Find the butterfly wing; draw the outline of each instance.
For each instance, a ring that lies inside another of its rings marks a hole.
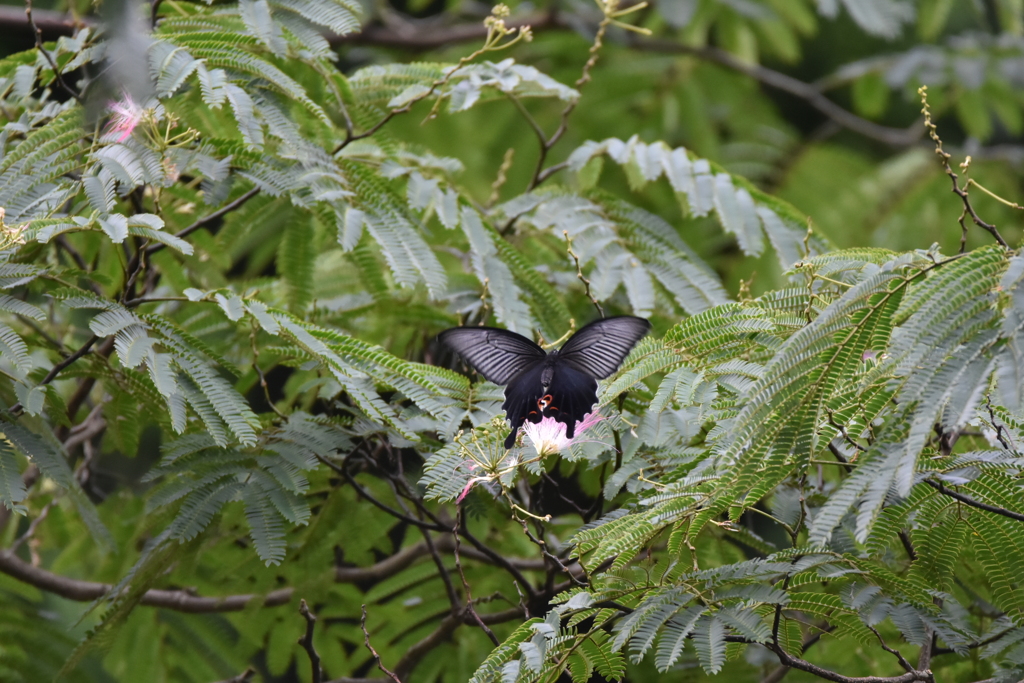
[[[577,422],[582,422],[597,401],[597,380],[588,374],[580,371],[568,363],[559,358],[555,365],[551,385],[548,390],[548,395],[544,397],[549,399],[542,414],[566,425],[566,438],[573,439]]]
[[[559,351],[558,355],[560,363],[566,363],[596,379],[603,379],[614,373],[636,343],[648,333],[651,327],[647,320],[632,316],[619,316],[597,320],[587,325],[574,334]]]
[[[535,366],[529,367],[509,381],[505,390],[505,400],[502,406],[511,425],[511,431],[505,441],[505,447],[511,449],[514,445],[518,431],[527,420],[535,423],[541,421],[542,413],[537,403],[545,394],[541,379],[544,369],[544,362],[539,362]]]
[[[439,335],[439,339],[462,356],[462,358],[486,379],[499,385],[506,384],[514,377],[533,364],[543,361],[546,355],[543,349],[527,338],[508,330],[484,327],[464,327],[448,329]]]
[[[597,401],[597,380],[567,364],[555,361],[550,386],[545,388],[543,381],[545,366],[542,362],[526,370],[511,380],[506,387],[503,406],[512,428],[505,442],[505,447],[510,448],[514,445],[518,431],[525,422],[539,423],[544,417],[549,417],[566,425],[566,438],[574,438],[576,422],[581,422]]]

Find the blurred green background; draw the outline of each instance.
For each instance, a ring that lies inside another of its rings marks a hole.
[[[565,136],[549,156],[558,162],[584,141],[636,135],[643,141],[682,145],[788,201],[809,217],[814,229],[838,246],[881,246],[897,249],[927,248],[937,242],[946,253],[959,248],[959,200],[953,196],[920,121],[918,87],[925,83],[941,134],[955,166],[971,154],[970,176],[1012,202],[1020,195],[1024,122],[1024,5],[1018,0],[848,0],[656,0],[629,19],[652,32],[646,37],[614,27]],[[335,41],[341,68],[347,73],[371,63],[457,60],[479,44],[483,30],[472,32],[491,7],[479,2],[423,0],[390,3],[363,1],[368,33]],[[511,147],[516,152],[501,197],[510,197],[524,189],[536,163],[537,145],[529,125],[509,101],[495,100],[462,113],[423,121],[427,109],[393,121],[390,134],[465,162],[464,181],[486,202],[501,159]],[[516,46],[508,55],[571,85],[578,77],[600,13],[589,1],[512,4],[512,21],[533,20],[535,41]],[[733,240],[699,219],[683,219],[668,187],[657,184],[633,194],[622,171],[608,167],[600,178],[601,187],[625,195],[679,226],[689,243],[715,266],[734,293],[741,280],[750,280],[754,294],[779,284],[778,269],[767,254],[759,261],[741,258]],[[32,47],[22,5],[8,1],[0,14],[0,55]],[[980,214],[999,227],[1012,245],[1019,243],[1021,215],[976,189],[972,198]],[[524,103],[547,132],[558,126],[560,103],[542,99]],[[99,10],[96,3],[43,0],[35,8],[91,17]],[[56,17],[37,12],[46,39],[56,38]],[[839,112],[828,117],[814,104],[823,99]],[[981,244],[987,235],[972,230],[967,245]]]

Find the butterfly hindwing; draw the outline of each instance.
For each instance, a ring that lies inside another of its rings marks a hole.
[[[542,348],[527,338],[504,329],[481,327],[465,327],[446,330],[438,336],[442,341],[462,356],[462,358],[486,379],[499,385],[508,383],[511,379],[533,364],[544,361],[546,354]]]
[[[615,372],[636,343],[646,335],[652,326],[647,320],[632,316],[619,316],[595,321],[582,328],[569,339],[559,352],[559,358],[597,379],[604,379]]]
[[[577,421],[581,423],[597,402],[597,380],[564,362],[558,362],[555,366],[553,378],[547,394],[541,398],[548,398],[547,404],[543,411],[544,417],[550,417],[566,425],[566,438],[574,438]]]
[[[539,422],[542,417],[538,402],[544,395],[541,377],[543,370],[543,362],[525,370],[508,382],[505,391],[505,400],[502,406],[511,425],[511,431],[505,442],[505,447],[510,449],[514,445],[518,431],[526,421]]]

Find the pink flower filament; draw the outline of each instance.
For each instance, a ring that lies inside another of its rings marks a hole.
[[[134,129],[142,119],[145,110],[135,102],[129,94],[125,93],[121,101],[112,102],[107,106],[113,114],[107,128],[107,133],[119,133],[118,142],[123,142],[130,137]]]

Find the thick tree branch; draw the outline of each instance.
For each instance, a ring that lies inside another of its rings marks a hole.
[[[850,677],[839,674],[787,653],[783,648],[776,643],[769,643],[765,645],[777,655],[782,665],[810,673],[820,678],[838,683],[911,683],[915,681],[934,681],[931,671],[921,671],[913,670],[899,676],[889,677],[870,676],[864,677]]]
[[[268,607],[284,605],[291,600],[293,588],[284,588],[263,595],[257,594],[235,595],[217,598],[197,596],[183,590],[149,589],[142,598],[140,604],[157,607],[161,607],[187,613],[201,613],[241,611],[252,603],[258,603]],[[58,575],[25,562],[7,549],[0,552],[0,572],[41,589],[72,600],[83,602],[98,599],[110,591],[112,585],[96,582],[84,581]]]
[[[205,613],[239,611],[256,601],[266,607],[282,606],[290,602],[293,592],[293,588],[283,588],[264,595],[256,594],[233,595],[221,597],[202,597],[183,590],[150,589],[142,599],[141,604],[189,613]],[[0,572],[26,583],[68,599],[82,602],[94,600],[106,594],[112,587],[108,584],[80,580],[62,576],[32,565],[22,560],[9,550],[0,550]],[[430,552],[425,543],[420,543],[404,549],[374,565],[367,567],[337,567],[334,571],[336,583],[358,583],[379,581],[396,574]],[[509,566],[520,566],[526,570],[543,570],[543,561],[513,559],[504,559]],[[484,554],[462,547],[462,556],[493,564],[493,559]],[[454,548],[454,542],[449,535],[436,540],[435,545],[440,550],[451,552]],[[488,615],[480,615],[487,624]]]

